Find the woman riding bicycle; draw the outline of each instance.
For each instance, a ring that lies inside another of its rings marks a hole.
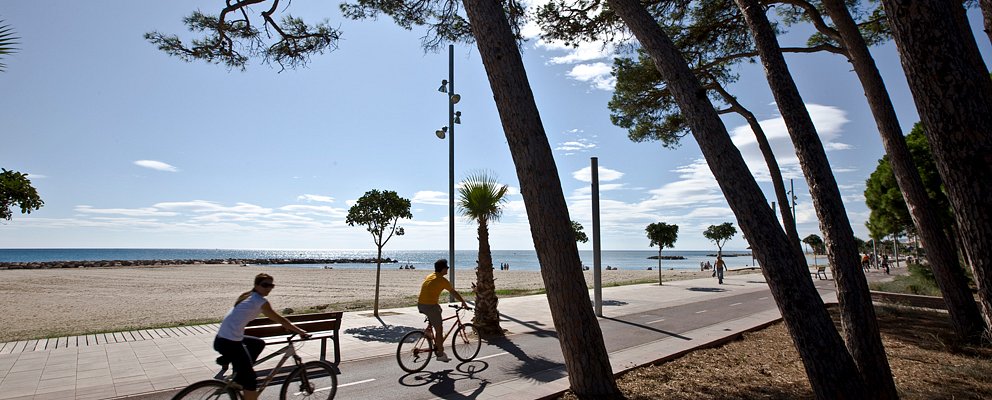
[[[234,307],[225,315],[214,341],[214,349],[221,354],[223,359],[231,363],[235,372],[235,382],[242,387],[245,400],[254,400],[258,398],[256,375],[253,365],[265,346],[265,342],[258,338],[244,335],[245,328],[249,322],[257,317],[260,313],[283,326],[289,331],[297,333],[303,338],[310,337],[307,333],[293,324],[274,310],[265,298],[275,286],[273,277],[263,272],[255,276],[253,289],[240,295],[235,303]]]

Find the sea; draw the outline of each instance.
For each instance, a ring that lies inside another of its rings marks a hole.
[[[375,258],[376,250],[263,250],[207,249],[77,248],[52,249],[0,249],[0,262],[92,261],[111,260],[196,260],[219,259],[360,259]],[[609,266],[621,269],[638,269],[657,268],[658,260],[648,258],[658,254],[656,250],[604,250],[601,254],[601,265],[604,269]],[[390,258],[399,261],[393,264],[385,264],[383,268],[397,268],[408,265],[421,269],[431,268],[436,259],[449,258],[448,250],[391,250],[387,248],[383,250],[383,258]],[[492,250],[494,267],[508,263],[511,270],[537,271],[540,267],[535,250]],[[662,256],[683,256],[682,260],[662,260],[662,269],[699,270],[701,262],[715,262],[716,249],[700,251],[663,251]],[[758,265],[748,251],[724,251],[725,260],[730,268],[740,268]],[[455,268],[467,266],[475,268],[478,252],[458,249],[455,254]],[[376,264],[362,263],[335,263],[332,268],[372,269]],[[324,268],[324,264],[280,264],[273,267],[298,268]],[[583,265],[593,267],[593,251],[579,251]]]

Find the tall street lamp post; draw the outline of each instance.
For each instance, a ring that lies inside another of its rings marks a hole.
[[[448,125],[434,132],[438,138],[443,140],[447,134],[449,145],[449,280],[452,286],[455,287],[455,244],[454,227],[455,223],[454,186],[454,137],[455,125],[461,123],[460,119],[461,111],[456,112],[454,107],[460,100],[460,95],[454,92],[454,45],[449,45],[449,75],[447,80],[442,80],[441,85],[438,89],[439,92],[448,94]],[[454,302],[455,300],[453,294],[449,294],[449,301]]]

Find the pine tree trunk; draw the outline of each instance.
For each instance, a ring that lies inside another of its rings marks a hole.
[[[651,57],[685,117],[698,144],[752,248],[753,254],[762,264],[762,271],[802,361],[812,388],[818,399],[861,399],[869,397],[867,390],[852,358],[845,348],[806,269],[804,259],[795,251],[783,251],[793,246],[779,226],[761,191],[747,167],[703,89],[674,45],[654,19],[637,0],[609,0],[609,5],[625,22]]]
[[[786,192],[780,168],[766,135],[757,118],[734,97],[721,86],[717,85],[716,89],[732,108],[736,112],[743,117],[751,128],[769,171],[769,176],[772,182],[775,194],[778,202],[783,226],[788,237],[794,248],[801,254],[802,252],[800,239],[796,229],[796,224],[789,207],[790,202]]]
[[[918,235],[927,251],[926,255],[944,299],[952,322],[958,335],[968,340],[978,340],[986,327],[959,263],[954,245],[944,232],[936,211],[936,207],[928,196],[902,133],[897,116],[881,76],[853,18],[841,0],[823,0],[824,6],[844,42],[849,58],[864,88],[866,97],[873,114],[894,175],[904,198]]]
[[[489,243],[489,235],[487,223],[483,220],[479,222],[478,234],[479,246],[479,262],[476,272],[477,273],[475,315],[472,321],[481,334],[486,336],[503,335],[503,331],[499,323],[498,300],[495,289],[492,255]]]
[[[983,18],[983,30],[986,34],[991,43],[992,41],[992,1],[988,0],[979,0],[979,4]]]
[[[658,269],[659,281],[659,285],[663,285],[662,270],[662,246],[659,242],[658,261]]]
[[[581,398],[620,398],[600,327],[591,307],[583,273],[574,234],[553,156],[526,74],[515,39],[500,2],[489,0],[465,0],[463,4],[488,76],[503,128],[514,162],[523,198],[555,328],[557,332],[572,390]]]
[[[971,266],[979,292],[987,334],[992,327],[992,223],[992,185],[988,181],[992,175],[992,86],[987,69],[977,61],[980,57],[974,37],[966,33],[960,17],[963,12],[960,3],[941,1],[908,1],[882,0],[899,51],[902,64],[936,164],[952,206],[966,261]]]
[[[845,341],[874,399],[894,399],[898,396],[882,342],[866,279],[859,262],[859,253],[840,193],[821,142],[779,47],[775,32],[762,8],[756,0],[735,0],[741,10],[752,35],[774,97],[785,122],[807,181],[828,249],[827,254],[836,281]]]

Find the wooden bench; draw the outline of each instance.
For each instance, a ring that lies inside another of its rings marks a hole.
[[[311,334],[310,340],[321,340],[320,360],[328,361],[326,355],[328,339],[333,342],[333,361],[330,362],[336,366],[340,363],[340,352],[339,333],[343,311],[293,315],[284,316],[295,325]],[[261,338],[268,343],[282,342],[291,333],[281,325],[268,318],[258,318],[251,321],[245,329],[245,335]]]
[[[825,265],[823,266],[817,266],[816,272],[810,274],[814,274],[817,278],[823,280],[827,279],[826,271],[826,267]],[[821,275],[822,273],[822,277],[821,279]]]

